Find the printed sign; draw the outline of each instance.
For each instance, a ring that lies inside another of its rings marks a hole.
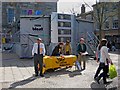
[[[43,30],[43,27],[39,24],[35,24],[32,28],[33,31],[38,31]]]
[[[58,66],[66,66],[71,64],[68,64],[64,57],[57,57],[56,62],[58,64],[60,65]]]

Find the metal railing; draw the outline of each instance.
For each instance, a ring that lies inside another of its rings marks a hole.
[[[87,44],[89,49],[89,52],[87,53],[93,54],[91,55],[95,54],[95,52],[99,43],[99,40],[96,35],[92,32],[87,32],[86,39]]]

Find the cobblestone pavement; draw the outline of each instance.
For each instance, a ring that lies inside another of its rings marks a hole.
[[[3,88],[89,88],[93,89],[98,88],[105,88],[113,90],[117,89],[119,82],[118,84],[118,80],[120,80],[119,76],[113,79],[114,80],[108,79],[108,81],[112,81],[109,85],[105,86],[102,82],[102,80],[98,85],[93,79],[93,77],[97,68],[98,64],[93,58],[88,58],[87,62],[87,66],[86,70],[82,71],[78,71],[74,66],[71,68],[64,69],[66,68],[59,69],[54,72],[47,72],[45,73],[45,77],[38,77],[36,78],[32,75],[34,74],[33,61],[32,59],[26,60],[28,59],[20,59],[13,53],[3,53],[1,61],[3,66],[1,67],[0,68],[0,87]],[[120,71],[120,70],[118,67],[120,64],[119,65],[118,60],[120,56],[120,55],[119,55],[115,53],[110,53],[110,56],[112,59],[117,69],[119,75]]]

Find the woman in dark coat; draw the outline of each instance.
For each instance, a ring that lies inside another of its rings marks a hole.
[[[62,55],[62,47],[63,43],[59,43],[57,46],[56,45],[53,51],[51,56],[60,56],[61,53]]]

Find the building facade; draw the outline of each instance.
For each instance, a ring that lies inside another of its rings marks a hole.
[[[99,38],[99,27],[100,23],[102,26],[102,30],[101,34],[102,32],[102,37],[106,38],[107,39],[109,40],[107,41],[114,42],[116,47],[119,48],[120,48],[120,35],[119,31],[120,33],[120,29],[119,26],[120,28],[119,20],[120,18],[119,11],[120,13],[119,8],[119,2],[101,2],[103,3],[98,3],[94,5],[93,4],[93,8],[94,16],[96,16],[96,18],[94,17],[95,24],[94,22],[95,29],[95,33]],[[97,20],[100,18],[102,20],[98,22]]]
[[[3,28],[2,32],[5,33],[6,37],[6,38],[10,38],[10,36],[14,35],[16,32],[20,30],[20,16],[23,15],[37,15],[35,16],[44,15],[51,15],[52,12],[56,12],[57,10],[57,2],[2,2],[2,30]]]
[[[82,4],[81,9],[81,14],[78,14],[77,17],[83,19],[90,20],[88,21],[93,21],[93,11],[86,12],[86,8],[84,4]]]
[[[53,12],[51,16],[51,31],[52,29],[51,34],[51,42],[55,43],[62,42],[66,42],[66,40],[69,40],[71,43],[73,36],[72,38],[72,34],[74,29],[74,24],[75,16],[71,14],[72,15],[68,14],[64,14]],[[55,38],[56,37],[58,38]]]
[[[72,43],[70,44],[73,44],[74,35],[73,35],[75,32],[75,28],[74,30],[75,26],[75,15],[71,14],[65,14],[54,12],[51,14],[51,46],[49,46],[53,48],[49,51],[52,51],[54,47],[57,43],[61,42],[65,43],[67,39],[68,40]]]
[[[20,31],[13,37],[18,38],[20,39],[19,43],[15,43],[14,47],[14,51],[15,51],[17,55],[19,55],[20,58],[31,57],[32,55],[32,51],[33,45],[36,41],[36,40],[38,37],[42,39],[42,41],[45,45],[46,50],[46,54],[48,54],[48,47],[50,43],[50,31],[51,33],[50,28],[50,17],[49,15],[45,15],[43,18],[43,15],[39,16],[33,15],[24,15],[20,16]]]
[[[77,54],[76,49],[77,51],[77,46],[81,37],[85,38],[87,44],[88,42],[88,33],[92,33],[94,30],[94,26],[93,21],[91,21],[83,19],[77,17],[73,14],[66,14],[58,13],[54,12],[53,14],[52,12],[51,19],[51,43],[55,43],[64,42],[65,44],[66,40],[69,40],[71,42],[72,50],[73,54]],[[89,39],[90,41],[90,36]],[[90,51],[89,48],[88,50]],[[53,46],[52,44],[51,46]]]
[[[79,15],[76,17],[80,17],[81,19],[85,19],[91,21],[93,21],[93,11],[88,11],[90,12],[86,12]]]
[[[2,51],[2,2],[0,0],[0,51]]]

